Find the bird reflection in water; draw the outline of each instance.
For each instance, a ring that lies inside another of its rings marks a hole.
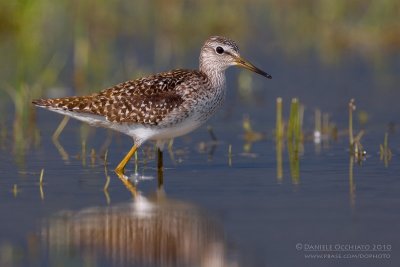
[[[78,251],[81,258],[94,260],[94,266],[98,260],[105,260],[116,266],[205,266],[209,267],[230,266],[238,266],[233,254],[228,252],[223,231],[220,225],[203,211],[193,205],[180,201],[172,200],[166,197],[162,185],[162,173],[159,173],[159,186],[155,196],[145,197],[138,193],[133,185],[125,184],[134,196],[133,202],[106,207],[89,208],[78,212],[63,212],[45,222],[41,232],[42,240],[48,248],[51,263],[58,260],[65,261],[65,257],[73,259]]]

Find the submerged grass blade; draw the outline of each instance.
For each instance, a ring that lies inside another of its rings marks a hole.
[[[276,99],[276,131],[275,136],[276,134],[276,139],[282,138],[284,133],[283,132],[284,128],[283,123],[282,111],[282,107],[283,103],[282,102],[282,97],[281,99],[280,97]]]
[[[388,133],[385,133],[384,140],[383,144],[380,144],[380,158],[381,162],[383,159],[385,167],[388,167],[390,161],[392,157],[392,152],[388,145]]]
[[[354,103],[354,99],[351,99],[349,103],[349,123],[348,127],[349,137],[349,143],[351,147],[354,145],[353,125],[353,112],[356,108],[355,104]]]
[[[282,98],[280,98],[280,97],[276,99],[276,126],[275,133],[276,151],[277,173],[276,172],[278,184],[279,183],[281,183],[283,178],[283,142],[284,128],[282,111],[283,107],[283,103]]]
[[[365,131],[361,130],[354,138],[353,117],[353,112],[356,108],[354,99],[351,99],[349,103],[349,128],[348,130],[349,134],[349,138],[350,154],[354,157],[355,157],[358,163],[360,164],[362,160],[365,157],[366,153],[361,143],[361,139]]]
[[[228,149],[228,166],[231,167],[232,165],[232,146],[233,145],[229,144]]]
[[[297,119],[298,113],[298,100],[295,98],[293,98],[291,103],[289,119],[288,124],[287,132],[287,136],[288,142],[292,142],[293,141],[296,130]]]
[[[277,138],[276,141],[276,153],[277,171],[277,179],[279,183],[281,183],[283,178],[283,139],[281,138]]]
[[[290,170],[293,184],[297,184],[301,181],[299,179],[300,177],[300,170],[299,153],[300,143],[302,139],[302,120],[304,109],[304,107],[300,106],[299,102],[297,98],[293,98],[291,102],[290,115],[288,125],[287,133],[288,155],[289,153]]]
[[[41,170],[39,182],[40,186],[43,185],[43,179],[44,173],[44,169],[42,168]]]

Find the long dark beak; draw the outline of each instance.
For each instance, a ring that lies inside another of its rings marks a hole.
[[[252,71],[265,77],[269,79],[272,79],[272,76],[269,74],[254,66],[254,65],[240,57],[241,56],[235,56],[235,61],[239,67],[240,66],[243,67]]]

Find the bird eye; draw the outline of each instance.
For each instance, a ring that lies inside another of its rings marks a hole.
[[[219,45],[216,49],[216,51],[218,54],[222,54],[224,51],[225,50],[221,47]]]

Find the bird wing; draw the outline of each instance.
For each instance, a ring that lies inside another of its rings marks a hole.
[[[173,70],[175,71],[161,73],[139,79],[127,81],[106,89],[100,92],[89,96],[69,97],[53,99],[42,99],[33,101],[34,104],[55,109],[61,109],[67,111],[97,115],[105,117],[109,122],[126,123],[133,123],[149,125],[157,125],[169,114],[173,111],[179,109],[184,108],[182,104],[186,93],[185,89],[192,90],[189,88],[195,79],[204,78],[202,73],[194,71],[182,70]],[[187,112],[182,113],[187,115]]]

